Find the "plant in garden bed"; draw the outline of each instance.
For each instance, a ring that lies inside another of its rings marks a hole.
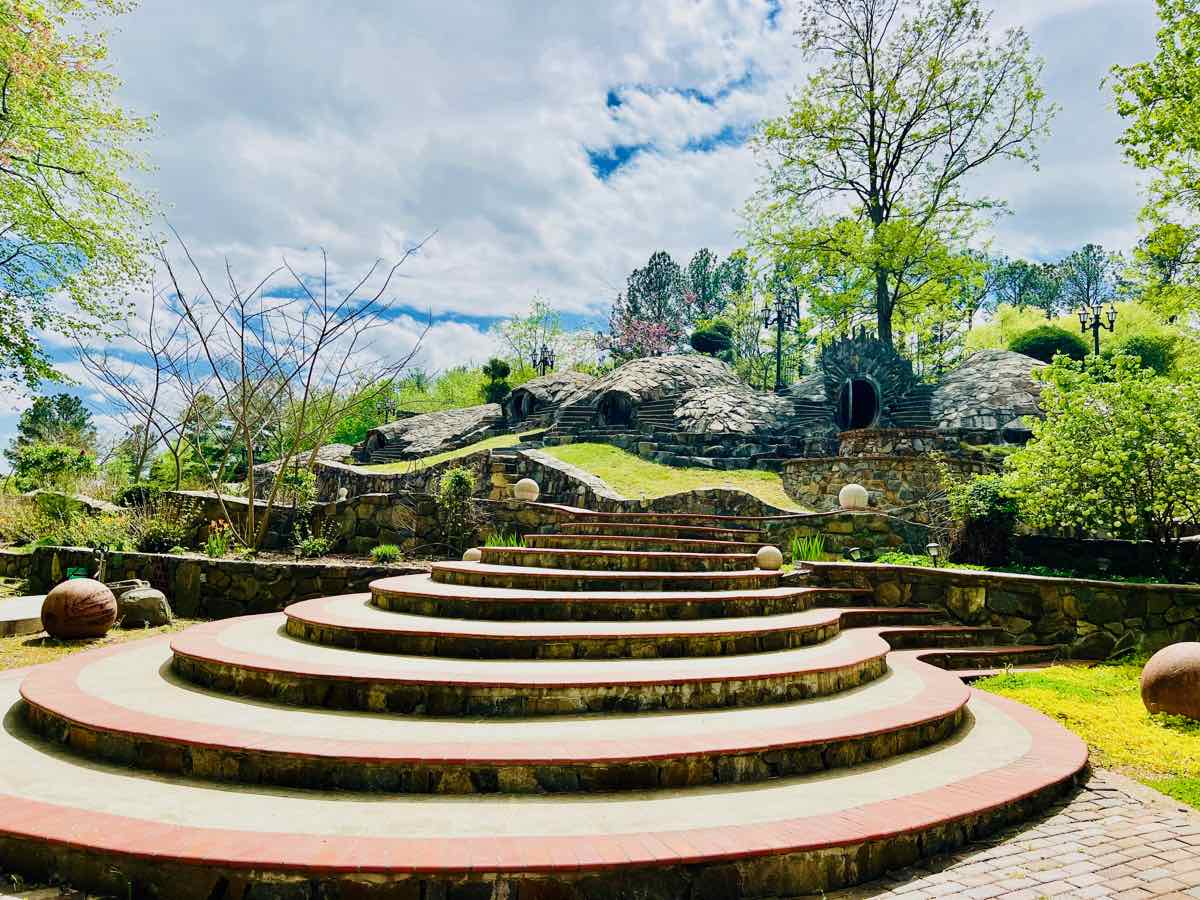
[[[476,486],[475,475],[464,467],[455,467],[446,471],[439,480],[437,493],[435,498],[444,539],[447,546],[454,552],[461,553],[471,540],[476,529],[475,514],[472,499]]]
[[[220,558],[228,555],[233,544],[234,540],[233,530],[225,520],[217,520],[210,523],[204,547],[205,554],[211,558]]]
[[[514,533],[503,531],[489,533],[485,539],[484,546],[491,547],[525,547],[526,545],[523,537]]]
[[[825,536],[819,533],[809,536],[796,536],[791,539],[791,559],[794,563],[804,561],[821,561],[825,555]]]
[[[381,544],[371,549],[370,556],[375,563],[382,564],[389,564],[397,561],[401,559],[403,554],[400,548],[394,544]]]

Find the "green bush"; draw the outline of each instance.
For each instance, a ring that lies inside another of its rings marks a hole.
[[[373,561],[380,564],[389,564],[397,561],[401,559],[403,555],[401,549],[397,545],[391,544],[381,544],[371,549],[370,554]]]
[[[447,470],[439,480],[436,501],[445,542],[450,549],[461,553],[474,534],[474,514],[472,499],[476,486],[476,478],[472,471],[463,467],[454,467]]]
[[[733,330],[730,324],[721,320],[715,320],[704,324],[692,333],[690,340],[692,347],[700,353],[716,357],[726,361],[730,361],[733,338]]]
[[[87,451],[62,444],[42,443],[22,447],[13,462],[13,480],[19,491],[25,492],[40,489],[55,490],[73,494],[80,480],[94,475],[97,471],[94,458]]]
[[[1136,334],[1122,340],[1116,345],[1114,353],[1108,355],[1124,354],[1137,360],[1142,368],[1149,369],[1157,375],[1166,375],[1172,368],[1176,355],[1176,340],[1166,335]]]
[[[161,494],[161,490],[158,486],[144,482],[140,482],[129,485],[114,495],[113,502],[120,506],[128,508],[145,507]]]
[[[1089,353],[1089,346],[1079,335],[1052,325],[1043,325],[1020,334],[1010,342],[1009,349],[1048,363],[1052,361],[1055,355],[1062,354],[1081,362]]]
[[[315,558],[323,556],[330,552],[331,548],[331,541],[325,537],[313,536],[311,535],[296,541],[295,548],[301,558]]]
[[[959,481],[943,477],[952,524],[950,558],[954,561],[993,566],[1008,564],[1011,560],[1011,544],[1017,517],[1017,505],[1003,477],[997,474],[977,475],[971,480]]]

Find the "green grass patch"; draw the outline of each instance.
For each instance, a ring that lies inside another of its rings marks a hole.
[[[1161,579],[1151,576],[1125,576],[1080,573],[1072,570],[1059,569],[1042,566],[1028,566],[1014,565],[993,567],[955,562],[940,562],[939,567],[953,570],[986,571],[1046,577],[1095,580],[1122,583],[1151,584],[1162,583]],[[891,565],[922,567],[935,567],[932,558],[927,555],[893,551],[888,551],[877,556],[872,562]]]
[[[465,457],[481,451],[511,447],[544,432],[531,431],[518,434],[510,434],[493,437],[453,450],[416,459],[383,464],[358,466],[365,471],[381,474],[401,474],[423,470],[441,463]]]
[[[717,470],[694,467],[674,467],[643,459],[635,454],[607,444],[595,443],[575,443],[545,448],[545,452],[560,460],[590,472],[611,486],[615,491],[629,498],[655,498],[688,491],[710,488],[727,488],[746,492],[775,507],[791,511],[803,511],[784,490],[782,479],[778,473],[762,470]]]
[[[975,686],[1017,700],[1048,714],[1088,742],[1094,765],[1117,770],[1185,803],[1200,808],[1200,723],[1182,717],[1148,714],[1141,700],[1139,683],[1143,660],[1129,660],[1093,665],[1057,666],[1038,672],[1011,672],[978,681]]]

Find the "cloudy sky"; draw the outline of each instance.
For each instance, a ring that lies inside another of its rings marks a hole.
[[[629,270],[661,247],[683,261],[702,245],[724,255],[738,245],[739,210],[753,188],[757,169],[744,139],[761,118],[780,113],[802,73],[788,0],[460,0],[346,3],[329,0],[150,0],[121,20],[113,39],[113,66],[125,81],[124,104],[157,117],[156,135],[146,148],[155,169],[145,178],[171,223],[206,267],[230,262],[245,280],[256,280],[284,256],[304,267],[324,247],[339,278],[351,278],[378,258],[393,260],[415,241],[436,232],[394,285],[390,334],[397,348],[414,339],[420,318],[431,310],[435,323],[423,346],[423,363],[431,369],[485,359],[494,345],[487,328],[499,316],[520,311],[539,293],[578,323],[600,322]],[[1121,127],[1100,84],[1109,66],[1150,56],[1156,24],[1152,0],[984,0],[995,5],[997,25],[1024,25],[1047,62],[1046,88],[1062,109],[1043,148],[1040,171],[1004,166],[985,172],[979,187],[1010,202],[1012,213],[997,224],[994,247],[1010,254],[1052,258],[1090,240],[1121,249],[1137,238],[1138,179],[1113,145]],[[0,409],[0,444],[7,444],[21,398]]]

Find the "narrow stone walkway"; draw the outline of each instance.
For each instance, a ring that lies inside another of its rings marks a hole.
[[[953,854],[933,859],[857,888],[824,895],[827,900],[865,900],[869,898],[957,898],[1021,900],[1044,898],[1115,898],[1119,900],[1143,900],[1147,898],[1200,898],[1200,813],[1117,774],[1095,770],[1083,790],[1039,819]]]

